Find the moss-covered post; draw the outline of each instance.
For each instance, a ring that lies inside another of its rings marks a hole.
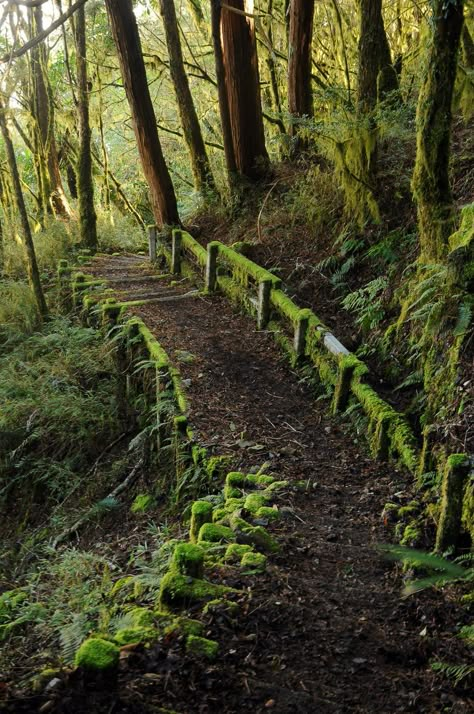
[[[181,270],[182,239],[182,231],[178,230],[173,230],[172,235],[172,248],[171,271],[174,274],[180,274]]]
[[[372,451],[375,458],[379,460],[384,461],[388,459],[390,447],[389,429],[391,424],[391,415],[382,413],[378,418],[375,427],[372,445]]]
[[[437,553],[443,553],[449,549],[456,547],[460,532],[463,507],[463,497],[470,470],[470,460],[466,454],[453,454],[447,460],[443,476],[441,509],[436,538],[436,549]]]
[[[335,388],[332,406],[332,410],[333,414],[344,411],[347,406],[350,394],[350,389],[352,380],[356,366],[358,366],[359,361],[351,355],[346,356],[341,356],[339,359],[339,366],[337,382]]]
[[[148,228],[149,250],[149,258],[152,263],[156,261],[157,257],[157,241],[158,229],[156,225],[149,225]]]
[[[58,282],[58,301],[61,307],[66,310],[71,309],[72,305],[70,285],[71,271],[72,270],[68,263],[68,261],[63,259],[59,261],[57,270]]]
[[[265,278],[259,282],[258,289],[257,325],[259,330],[265,329],[269,321],[270,315],[270,298],[272,287],[272,282],[270,278]]]
[[[213,241],[207,244],[207,256],[205,276],[205,288],[206,292],[210,293],[215,292],[217,276],[217,261],[219,245],[218,242]]]
[[[172,390],[172,380],[169,365],[164,363],[156,363],[156,414],[157,436],[157,442],[158,452],[165,445],[167,437],[167,420],[170,416],[164,402],[169,400],[168,392]]]
[[[213,508],[211,503],[204,501],[195,501],[192,506],[191,513],[190,539],[193,544],[197,542],[199,533],[202,526],[206,523],[212,523],[213,517]]]
[[[308,310],[301,310],[298,314],[295,322],[294,341],[293,345],[296,358],[297,360],[304,356],[306,347],[306,338],[309,325],[309,320],[312,312]]]

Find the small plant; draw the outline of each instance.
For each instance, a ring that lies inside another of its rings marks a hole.
[[[356,323],[361,327],[364,332],[375,329],[385,317],[385,310],[383,302],[384,294],[388,285],[388,280],[384,275],[371,281],[357,291],[350,293],[343,299],[342,304],[345,309],[356,314]]]

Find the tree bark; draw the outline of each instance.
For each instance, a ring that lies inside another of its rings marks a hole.
[[[251,180],[259,179],[267,172],[269,160],[265,143],[254,22],[246,13],[253,14],[253,0],[229,0],[221,10],[220,35],[225,76],[225,82],[234,154],[238,173]]]
[[[447,255],[448,239],[453,230],[454,222],[453,202],[449,178],[450,141],[452,118],[452,101],[457,68],[457,59],[463,23],[463,0],[455,0],[449,4],[442,0],[434,0],[433,5],[432,29],[433,35],[429,51],[428,65],[419,96],[417,111],[417,152],[412,187],[417,204],[419,233],[422,259],[426,262],[442,260]]]
[[[219,107],[228,180],[229,185],[232,189],[235,183],[237,171],[237,166],[233,143],[230,115],[225,75],[225,71],[220,32],[221,20],[221,0],[211,0],[211,27],[215,61]]]
[[[313,105],[311,85],[312,50],[313,19],[314,13],[314,0],[291,0],[288,53],[288,110],[293,117],[312,116],[313,112]],[[290,134],[294,136],[297,132],[297,125],[291,121],[290,128]]]
[[[215,191],[215,185],[203,139],[199,122],[191,93],[187,76],[184,65],[174,0],[160,0],[160,6],[165,32],[170,65],[170,70],[177,102],[178,109],[185,139],[190,155],[195,186],[197,191]]]
[[[0,130],[4,141],[8,164],[12,181],[15,201],[20,220],[21,227],[21,231],[24,242],[28,280],[34,294],[39,313],[44,320],[48,315],[48,310],[41,283],[31,231],[28,219],[26,207],[21,187],[21,183],[13,145],[8,129],[5,113],[5,109],[0,97]]]
[[[84,5],[77,12],[75,24],[76,59],[77,69],[77,92],[80,148],[77,169],[77,186],[79,201],[79,216],[81,240],[82,244],[95,251],[98,243],[97,234],[97,221],[94,203],[94,189],[92,171],[91,144],[91,133],[89,117],[89,95],[86,56],[86,30]]]
[[[43,195],[49,211],[64,217],[71,217],[71,211],[64,190],[60,172],[54,132],[54,112],[46,66],[47,62],[45,45],[41,43],[34,48],[31,54],[34,95],[33,101],[34,115],[38,129],[37,149],[39,154],[38,159],[39,163],[45,166],[39,170],[43,181]],[[34,34],[43,32],[42,7],[38,5],[33,12],[33,24]]]
[[[106,6],[114,40],[117,50],[124,86],[131,111],[135,134],[143,170],[150,189],[152,208],[157,225],[179,225],[180,223],[174,189],[163,155],[157,129],[155,116],[147,82],[146,72],[142,54],[138,28],[131,0],[123,0],[119,3],[113,0],[106,0]]]
[[[359,60],[358,71],[358,100],[359,112],[367,114],[374,109],[378,100],[382,100],[388,93],[398,89],[398,80],[396,72],[392,64],[390,50],[385,30],[382,13],[382,0],[359,0],[360,10],[360,27],[358,56]]]

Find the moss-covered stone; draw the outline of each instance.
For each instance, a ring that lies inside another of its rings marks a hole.
[[[149,609],[140,607],[136,607],[126,612],[127,618],[134,627],[152,627],[154,624],[155,617],[153,612]]]
[[[240,561],[243,555],[248,552],[252,552],[252,545],[233,543],[229,545],[228,544],[225,554],[224,560],[227,562],[236,562]]]
[[[115,633],[114,640],[120,646],[125,646],[125,645],[152,641],[158,637],[158,631],[153,627],[131,626],[120,629]]]
[[[191,513],[190,540],[195,543],[198,539],[199,533],[202,526],[206,523],[212,522],[213,518],[213,507],[211,503],[206,501],[195,501],[192,506]]]
[[[241,497],[239,498],[228,498],[225,503],[224,507],[226,514],[232,513],[235,511],[244,507],[245,497]]]
[[[205,523],[199,531],[198,542],[205,541],[214,543],[224,541],[230,542],[236,539],[231,528],[212,523]]]
[[[238,543],[253,545],[259,550],[272,553],[278,552],[279,548],[278,544],[262,526],[253,526],[240,517],[232,516],[230,521],[231,527],[234,532]]]
[[[199,658],[205,659],[209,661],[214,661],[217,657],[219,646],[217,642],[209,639],[193,635],[189,635],[186,642],[186,650],[187,654]]]
[[[177,617],[165,628],[164,633],[166,635],[172,635],[179,636],[183,635],[187,636],[191,635],[198,636],[202,635],[204,628],[203,624],[197,620],[185,617]]]
[[[266,556],[260,553],[250,552],[246,552],[243,556],[241,560],[241,566],[246,569],[254,571],[263,572],[266,568],[267,560]]]
[[[214,508],[213,511],[213,521],[214,523],[218,523],[227,517],[227,512],[225,508]]]
[[[83,668],[87,670],[103,671],[113,669],[118,665],[120,653],[119,647],[112,642],[96,637],[91,637],[83,642],[79,648],[75,656],[75,665]]]
[[[242,490],[245,486],[246,478],[244,474],[239,472],[230,472],[226,478],[224,490],[224,496],[226,499],[233,498],[240,498],[242,495]]]
[[[225,586],[214,584],[204,580],[191,578],[172,571],[171,571],[162,578],[158,603],[161,611],[180,609],[184,609],[194,604],[222,597],[227,594],[237,592],[233,589]]]
[[[275,481],[266,487],[264,491],[262,492],[265,497],[270,498],[276,492],[285,490],[290,484],[290,482],[286,480],[279,481]]]
[[[470,460],[466,454],[453,454],[447,460],[443,477],[441,508],[436,540],[436,550],[442,554],[449,548],[455,548],[460,534],[463,510],[464,494],[470,469]]]
[[[265,506],[260,508],[256,511],[255,516],[260,519],[265,519],[269,521],[275,521],[279,519],[281,514],[279,510],[275,508]]]
[[[195,544],[189,543],[180,543],[175,548],[172,561],[172,568],[178,573],[196,578],[202,578],[203,574],[204,558],[204,552],[202,548]]]
[[[245,509],[252,513],[256,513],[259,509],[263,507],[267,504],[268,498],[264,493],[250,493],[246,498],[244,504]]]

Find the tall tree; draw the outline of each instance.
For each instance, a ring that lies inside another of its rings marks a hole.
[[[160,6],[165,32],[170,64],[170,70],[176,97],[178,109],[185,139],[190,155],[195,186],[198,191],[215,191],[215,185],[203,139],[199,122],[191,93],[187,76],[184,65],[174,0],[160,0]]]
[[[79,213],[81,240],[82,244],[95,251],[98,242],[97,235],[97,221],[94,203],[94,190],[92,170],[91,141],[91,132],[89,116],[89,95],[86,50],[86,32],[85,9],[82,5],[77,11],[74,24],[74,31],[76,47],[77,82],[77,105],[79,124],[79,155],[77,169],[77,187],[79,202]]]
[[[372,111],[378,100],[382,99],[390,92],[398,89],[398,80],[396,72],[392,64],[391,55],[382,15],[382,0],[359,0],[360,11],[359,16],[360,23],[358,61],[358,98],[359,110],[364,113]]]
[[[238,173],[249,179],[259,179],[267,170],[269,161],[265,144],[255,32],[253,16],[254,7],[253,0],[229,0],[222,7],[220,15],[220,39],[224,72],[224,77],[234,157]],[[224,140],[229,139],[224,132]]]
[[[51,97],[51,88],[49,82],[47,70],[47,55],[45,43],[41,42],[31,50],[31,60],[33,92],[32,111],[38,129],[35,133],[36,155],[39,190],[45,209],[63,217],[70,217],[71,211],[64,190],[60,172],[55,137],[54,107]],[[38,5],[30,10],[32,21],[33,36],[43,32],[43,23],[42,6]]]
[[[293,117],[311,116],[313,112],[313,105],[311,85],[312,46],[314,6],[314,0],[291,0],[290,9],[289,41],[288,48],[288,110]],[[297,132],[293,121],[290,125],[290,133],[294,136]]]
[[[420,243],[422,259],[427,262],[441,260],[446,256],[449,236],[452,232],[454,221],[453,202],[449,178],[450,143],[452,117],[452,101],[457,69],[457,59],[463,23],[463,0],[432,0],[431,30],[432,34],[426,70],[418,101],[417,116],[417,151],[412,186],[417,205]]]
[[[152,209],[158,225],[176,225],[180,223],[174,189],[163,155],[157,129],[156,120],[147,81],[138,28],[133,9],[132,0],[105,0],[113,37],[117,50],[124,85],[131,111],[135,134],[143,170],[150,189]]]
[[[42,318],[46,318],[48,314],[48,310],[41,283],[32,235],[28,219],[26,207],[21,186],[20,178],[13,145],[8,128],[4,105],[0,98],[0,130],[4,141],[10,175],[13,186],[14,199],[20,220],[21,230],[25,251],[28,280],[34,294],[39,313]]]

